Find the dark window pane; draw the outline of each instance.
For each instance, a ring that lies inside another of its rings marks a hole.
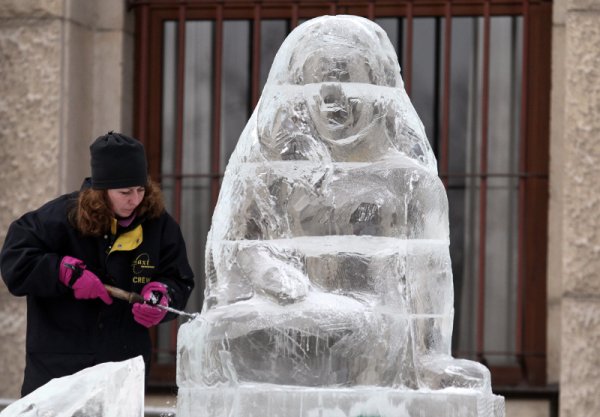
[[[222,173],[225,168],[231,154],[248,119],[250,108],[250,70],[251,26],[249,20],[230,20],[223,23],[223,67],[221,107],[221,142],[220,146],[221,154],[220,168]]]
[[[261,38],[260,77],[260,91],[262,91],[272,64],[274,57],[288,33],[289,26],[287,20],[263,20],[261,23]]]

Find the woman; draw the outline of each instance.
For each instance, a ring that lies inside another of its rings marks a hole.
[[[187,257],[185,245],[179,226],[165,210],[159,187],[148,179],[146,158],[142,143],[132,138],[112,131],[91,143],[91,178],[86,178],[80,191],[64,195],[21,217],[10,225],[0,257],[0,266],[3,279],[12,295],[27,297],[27,319],[26,364],[21,395],[25,396],[51,379],[64,376],[103,362],[125,360],[142,354],[148,371],[151,351],[151,346],[148,328],[176,317],[155,304],[183,309],[194,286],[193,275]],[[131,305],[119,299],[112,298],[104,284],[141,294],[148,303]]]

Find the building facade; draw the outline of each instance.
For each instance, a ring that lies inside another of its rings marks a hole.
[[[139,6],[119,0],[5,0],[0,5],[0,116],[3,128],[0,132],[0,206],[0,237],[1,241],[11,220],[59,194],[78,188],[84,176],[88,175],[88,145],[93,138],[111,129],[147,137],[157,134],[141,124],[139,112],[153,99],[140,94],[140,79],[147,70],[139,46],[144,15]],[[541,322],[546,336],[543,387],[521,389],[517,385],[507,392],[507,416],[551,416],[555,406],[551,392],[559,386],[560,398],[558,408],[561,416],[592,416],[600,413],[600,353],[597,348],[600,342],[600,259],[596,254],[600,239],[597,210],[600,191],[595,175],[600,169],[600,93],[600,1],[558,0],[552,4],[551,37],[536,40],[535,47],[551,51],[551,68],[539,77],[550,76],[549,153],[549,196],[547,214],[547,236],[540,237],[546,256],[544,289],[545,315]],[[26,309],[24,300],[12,296],[0,285],[0,367],[4,376],[0,381],[0,397],[17,398],[23,369]],[[249,96],[257,96],[256,87],[249,86]]]

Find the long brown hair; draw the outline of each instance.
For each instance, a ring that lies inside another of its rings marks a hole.
[[[76,205],[69,214],[70,220],[74,227],[84,235],[89,236],[99,236],[109,233],[114,216],[108,196],[107,190],[101,190],[90,188],[80,191]],[[151,219],[159,217],[164,210],[164,204],[160,187],[154,182],[149,180],[145,187],[145,193],[142,201],[136,210],[136,216]]]

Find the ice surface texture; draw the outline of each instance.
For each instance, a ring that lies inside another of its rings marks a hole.
[[[120,362],[110,362],[101,364],[88,368],[69,376],[54,379],[21,399],[11,404],[0,413],[0,417],[144,417],[144,372],[145,366],[143,360],[140,356],[132,359]]]
[[[192,415],[194,398],[203,398],[213,411],[202,415],[251,415],[249,403],[235,409],[222,388],[229,385],[242,401],[243,392],[270,392],[264,384],[279,384],[273,391],[290,390],[290,402],[307,410],[313,402],[354,387],[390,390],[392,394],[461,388],[492,400],[489,371],[479,363],[451,358],[450,353],[453,313],[453,291],[449,247],[448,208],[445,190],[437,174],[436,161],[420,121],[404,89],[396,53],[384,31],[372,21],[354,16],[322,16],[300,25],[287,37],[277,54],[258,105],[247,124],[226,169],[207,244],[206,264],[207,284],[202,317],[180,327],[178,353],[179,416]],[[351,406],[339,416],[351,415]],[[452,414],[474,416],[492,414]]]

